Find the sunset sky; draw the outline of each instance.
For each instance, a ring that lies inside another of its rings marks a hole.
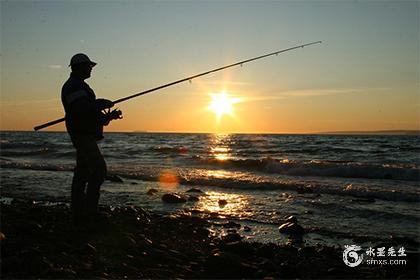
[[[124,119],[113,122],[105,131],[217,132],[262,133],[306,133],[327,131],[420,129],[419,70],[419,1],[337,1],[63,1],[1,1],[1,83],[0,130],[31,130],[35,126],[64,116],[60,98],[61,87],[69,75],[69,61],[73,54],[82,52],[98,63],[87,83],[94,89],[97,96],[114,100],[198,73],[259,55],[319,40],[323,43],[292,51],[209,75],[125,102],[117,106],[123,111]],[[214,99],[224,97],[225,102],[225,108],[215,109]],[[48,130],[65,130],[64,124],[51,126]]]

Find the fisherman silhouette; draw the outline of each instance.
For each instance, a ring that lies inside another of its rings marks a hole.
[[[97,63],[91,61],[87,55],[80,53],[73,56],[70,63],[71,71],[70,77],[64,84],[62,88],[61,97],[65,112],[65,120],[67,131],[76,150],[76,165],[72,182],[71,191],[71,209],[74,222],[81,222],[85,217],[92,218],[97,217],[98,204],[100,193],[100,187],[105,179],[107,171],[106,164],[98,146],[97,141],[103,139],[103,126],[108,125],[111,120],[121,118],[121,111],[117,110],[109,110],[115,105],[112,101],[105,99],[97,99],[94,92],[84,80],[90,78],[92,69]]]

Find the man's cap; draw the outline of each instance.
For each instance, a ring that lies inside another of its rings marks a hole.
[[[82,53],[77,53],[79,54],[75,54],[71,59],[70,64],[69,66],[73,66],[82,63],[89,63],[93,66],[97,65],[97,63],[92,61],[87,55]]]

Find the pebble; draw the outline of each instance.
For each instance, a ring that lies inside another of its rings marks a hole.
[[[219,207],[223,207],[227,205],[228,204],[227,200],[223,199],[221,199],[218,201]]]
[[[237,227],[223,228],[223,231],[230,229],[230,233],[222,237],[208,237],[208,233],[201,233],[210,222],[180,215],[175,220],[148,213],[140,208],[123,207],[102,209],[109,215],[110,222],[108,226],[91,233],[68,224],[68,208],[33,206],[40,209],[34,217],[32,208],[26,204],[21,206],[2,206],[2,233],[7,235],[8,239],[2,243],[2,279],[26,279],[31,278],[68,279],[72,278],[107,279],[174,279],[255,278],[276,279],[347,278],[362,279],[382,277],[388,279],[402,278],[418,279],[417,255],[407,254],[407,265],[400,268],[395,266],[388,270],[383,267],[366,266],[362,269],[352,270],[344,265],[341,259],[343,248],[325,247],[305,247],[292,245],[303,239],[301,235],[290,236],[290,246],[244,242]],[[391,236],[390,241],[404,246],[411,238]],[[151,224],[139,224],[133,220],[132,216],[150,217]],[[34,235],[32,230],[38,228],[36,224],[27,225],[42,220],[39,232],[46,235]],[[298,227],[297,218],[285,217],[289,224]],[[227,224],[238,225],[225,220],[217,225]],[[248,230],[249,226],[243,226],[244,231]],[[126,213],[131,219],[124,218]]]
[[[286,222],[279,226],[279,232],[285,234],[299,235],[303,235],[304,234],[304,230],[302,226],[301,226],[296,223],[290,222]]]
[[[221,239],[225,242],[232,242],[241,241],[243,238],[240,234],[236,233],[228,233],[228,234],[221,237]]]
[[[168,203],[184,203],[188,200],[175,193],[167,193],[169,194],[164,194],[162,197],[162,201]]]
[[[295,216],[291,215],[291,216],[286,217],[284,221],[286,223],[297,223],[297,218]]]

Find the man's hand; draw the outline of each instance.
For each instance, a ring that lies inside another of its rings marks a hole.
[[[107,125],[108,125],[111,120],[120,119],[122,119],[122,113],[120,110],[116,109],[112,110],[112,111],[109,109],[101,112],[101,117],[102,125],[106,126]]]
[[[105,99],[99,98],[101,99],[96,99],[96,104],[98,108],[100,111],[103,110],[111,108],[114,106],[114,103],[111,101],[107,99]]]

